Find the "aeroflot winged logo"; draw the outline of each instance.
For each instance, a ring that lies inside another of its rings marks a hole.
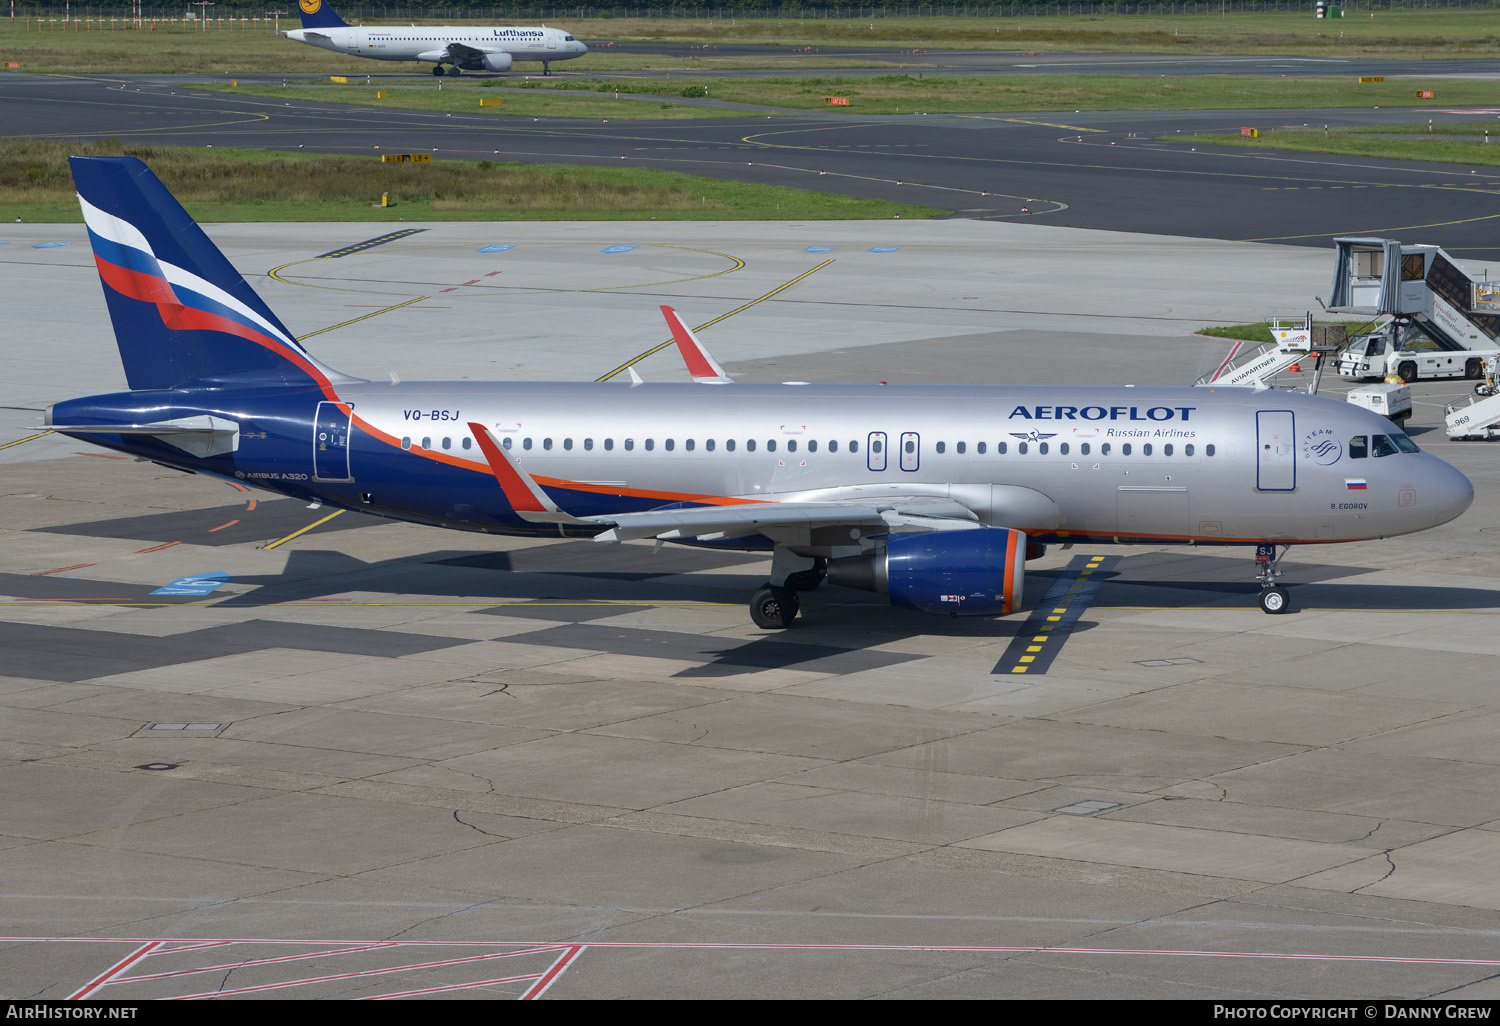
[[[305,350],[282,330],[229,293],[189,271],[158,259],[146,237],[129,222],[95,207],[80,195],[79,199],[100,275],[107,287],[131,299],[154,304],[167,328],[178,330],[220,331],[277,349],[286,348],[305,356]]]

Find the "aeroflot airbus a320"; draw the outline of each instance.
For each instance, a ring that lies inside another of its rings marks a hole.
[[[433,75],[442,76],[447,63],[456,77],[463,70],[502,72],[510,70],[514,61],[540,61],[545,75],[550,73],[551,62],[584,56],[588,47],[563,30],[543,26],[499,27],[403,26],[361,27],[349,26],[326,0],[298,0],[302,29],[287,31],[286,38],[340,53],[379,60],[433,62]]]
[[[1146,541],[1257,546],[1262,609],[1282,613],[1289,595],[1278,583],[1277,548],[1299,543],[1366,540],[1422,530],[1452,520],[1470,505],[1474,491],[1466,477],[1371,411],[1317,396],[1240,388],[1122,388],[740,384],[730,381],[670,308],[664,308],[693,383],[373,383],[331,371],[301,346],[146,167],[130,157],[72,158],[73,171],[130,391],[58,402],[47,417],[53,430],[180,469],[217,475],[305,500],[417,523],[499,534],[593,538],[597,543],[646,538],[771,552],[770,580],[751,599],[751,617],[763,628],[789,627],[798,612],[798,593],[828,582],[886,593],[894,604],[933,613],[1004,615],[1021,606],[1024,562],[1050,541]]]

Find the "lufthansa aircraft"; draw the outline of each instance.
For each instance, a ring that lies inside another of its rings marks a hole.
[[[541,61],[544,74],[550,74],[550,62],[584,56],[587,46],[562,30],[542,26],[489,28],[434,26],[355,27],[347,24],[326,0],[298,0],[302,29],[287,31],[288,38],[339,53],[381,60],[433,62],[433,75],[443,76],[445,64],[452,66],[451,74],[460,75],[462,70],[506,72],[515,61]]]
[[[1276,583],[1278,548],[1293,544],[1364,540],[1423,530],[1456,518],[1474,498],[1469,479],[1372,412],[1319,396],[1248,388],[797,385],[734,383],[669,308],[663,308],[694,381],[675,384],[526,382],[372,382],[343,375],[320,363],[275,316],[149,170],[133,157],[72,158],[73,172],[130,391],[62,401],[48,412],[52,430],[183,470],[213,474],[305,500],[412,522],[497,534],[673,541],[771,552],[769,581],[751,599],[752,618],[763,628],[789,627],[798,612],[798,594],[825,581],[887,593],[892,604],[933,613],[1004,615],[1022,604],[1024,563],[1047,543],[1136,541],[1256,546],[1262,609],[1273,614],[1287,609],[1288,592]]]

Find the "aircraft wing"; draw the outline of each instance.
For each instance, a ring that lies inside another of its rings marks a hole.
[[[637,513],[616,514],[595,518],[595,522],[614,525],[594,540],[612,542],[643,538],[713,541],[761,534],[804,547],[833,547],[856,545],[862,536],[886,533],[899,526],[930,530],[968,529],[981,526],[972,512],[954,500],[928,497],[914,497],[907,499],[884,499],[871,503],[841,502],[755,501],[730,505],[663,509]]]
[[[462,60],[472,58],[476,58],[484,54],[503,53],[509,52],[503,47],[477,47],[459,42],[449,41],[447,45],[447,51],[450,57]]]
[[[484,425],[470,422],[469,427],[510,505],[521,518],[532,522],[607,528],[594,538],[608,543],[639,539],[712,541],[759,535],[804,548],[835,548],[858,544],[861,537],[902,527],[920,530],[958,530],[982,527],[973,511],[952,499],[930,496],[886,497],[866,502],[834,501],[824,502],[727,499],[726,504],[671,508],[579,518],[560,509],[545,491],[499,444]]]

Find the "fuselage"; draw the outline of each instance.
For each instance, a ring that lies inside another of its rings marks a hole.
[[[467,425],[482,423],[562,509],[578,517],[731,501],[875,501],[883,497],[936,496],[957,500],[987,525],[1019,529],[1035,540],[1132,540],[1217,544],[1332,542],[1385,537],[1429,528],[1458,516],[1473,500],[1470,482],[1447,462],[1421,451],[1390,421],[1346,403],[1297,393],[1228,388],[1064,388],[937,386],[418,382],[340,384],[336,394],[251,389],[138,392],[60,402],[51,414],[57,423],[140,423],[207,414],[239,425],[235,451],[201,459],[152,437],[89,435],[89,440],[186,469],[208,471],[285,494],[401,519],[471,530],[529,535],[591,532],[525,522],[510,509]],[[768,548],[753,536],[734,544]]]
[[[539,26],[480,27],[414,26],[402,27],[344,27],[306,28],[286,31],[287,38],[339,53],[387,61],[435,61],[452,43],[486,52],[506,52],[515,61],[553,62],[584,56],[588,47],[564,30]]]

